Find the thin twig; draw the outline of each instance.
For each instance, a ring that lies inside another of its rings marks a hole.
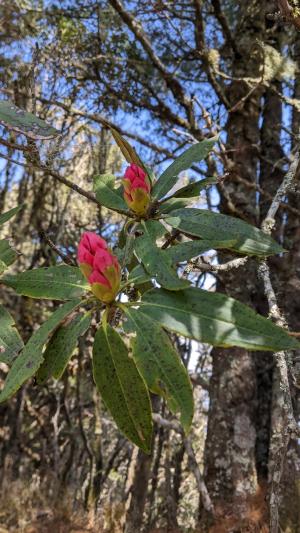
[[[249,259],[249,257],[245,257],[241,258],[238,258],[227,262],[222,264],[215,264],[217,265],[205,263],[199,259],[193,262],[191,262],[186,266],[185,271],[187,273],[195,271],[216,272],[226,272],[240,267],[245,265]]]
[[[298,171],[300,162],[299,147],[297,145],[297,151],[291,164],[290,167],[277,191],[266,216],[261,226],[264,232],[270,234],[272,229],[275,225],[275,218],[280,205],[287,194],[289,192],[293,189],[293,183]]]
[[[43,229],[40,233],[42,238],[43,238],[48,245],[63,261],[65,263],[71,266],[77,266],[76,262],[68,255],[63,253],[53,242],[47,235],[45,231]]]
[[[99,204],[94,194],[86,191],[66,178],[65,178],[56,172],[52,170],[48,167],[43,165],[39,165],[35,163],[27,163],[21,162],[9,157],[1,152],[0,154],[0,158],[3,158],[12,163],[27,169],[34,169],[45,172],[53,177],[58,181],[62,183],[76,192],[82,196],[97,204]]]

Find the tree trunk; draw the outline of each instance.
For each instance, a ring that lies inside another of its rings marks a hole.
[[[259,492],[258,477],[264,471],[265,477],[267,458],[265,450],[268,440],[269,416],[263,412],[264,388],[270,376],[264,376],[256,357],[252,353],[240,348],[231,349],[214,349],[212,353],[213,371],[210,387],[210,404],[205,452],[205,476],[208,488],[224,531],[230,531],[235,527],[244,528],[251,522],[251,510]],[[221,211],[227,214],[241,216],[253,224],[260,222],[257,195],[253,186],[257,180],[259,163],[261,101],[263,89],[259,84],[251,93],[247,84],[240,80],[231,82],[228,92],[231,108],[226,126],[227,138],[226,148],[230,162],[230,180],[225,184],[226,194],[221,194]],[[260,49],[256,47],[257,39],[264,42],[265,28],[265,14],[260,2],[239,2],[238,26],[234,37],[239,53],[233,62],[232,71],[234,78],[249,76],[259,78],[262,67],[263,56]],[[218,289],[252,306],[262,308],[261,289],[257,277],[255,261],[249,260],[247,267],[236,271],[227,273],[218,280]],[[205,514],[203,513],[202,523],[207,527]],[[221,261],[226,260],[226,254],[221,254]],[[257,422],[257,415],[262,416],[262,420]],[[268,369],[271,355],[267,363]],[[268,391],[271,385],[269,381]]]

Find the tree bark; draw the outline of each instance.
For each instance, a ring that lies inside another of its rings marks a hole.
[[[207,486],[225,532],[236,524],[241,528],[251,521],[251,511],[258,489],[258,476],[266,467],[265,447],[268,440],[268,431],[269,417],[263,413],[263,392],[266,379],[262,379],[262,374],[256,357],[246,350],[238,348],[232,349],[214,349],[212,353],[213,369],[210,387],[210,403],[205,451],[205,474]],[[226,148],[230,163],[230,181],[226,182],[226,194],[221,194],[221,211],[226,214],[242,216],[254,225],[259,222],[259,208],[256,190],[245,187],[245,180],[254,186],[258,177],[259,160],[261,101],[264,88],[259,84],[250,91],[246,83],[241,80],[233,80],[228,89],[228,96],[231,106],[226,127],[227,137]],[[235,40],[238,53],[232,63],[232,76],[237,79],[248,76],[259,79],[262,68],[263,56],[256,44],[257,40],[265,41],[265,13],[260,1],[239,2]],[[228,273],[218,280],[218,289],[256,308],[262,307],[261,288],[257,280],[255,261],[250,260],[246,268]],[[207,528],[205,513],[201,520]],[[262,416],[262,421],[257,422],[257,415]],[[228,258],[224,253],[220,260]]]

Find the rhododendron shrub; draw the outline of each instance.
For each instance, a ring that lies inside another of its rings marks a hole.
[[[88,331],[92,322],[94,335],[92,361],[94,382],[105,404],[121,431],[133,442],[146,452],[150,451],[152,436],[152,420],[150,392],[162,396],[173,415],[178,414],[184,431],[188,433],[193,417],[193,395],[188,373],[172,342],[171,332],[214,346],[238,346],[251,350],[276,351],[299,348],[299,342],[285,330],[240,302],[223,294],[197,288],[192,272],[195,259],[210,250],[226,249],[227,253],[263,258],[285,251],[269,235],[239,219],[196,207],[201,190],[215,182],[212,178],[191,183],[181,188],[177,187],[180,173],[206,157],[219,140],[215,138],[193,144],[156,178],[152,169],[145,165],[133,148],[117,131],[111,131],[127,162],[127,167],[121,180],[110,174],[94,176],[95,198],[99,204],[122,215],[124,222],[118,243],[114,247],[96,232],[83,232],[77,250],[77,265],[61,264],[14,274],[6,273],[16,255],[7,243],[0,240],[1,282],[20,294],[34,298],[45,298],[63,302],[24,345],[9,314],[2,308],[0,312],[0,358],[9,368],[0,401],[6,401],[31,377],[39,386],[48,380],[61,378],[75,350],[78,339]],[[0,216],[0,225],[17,211]],[[52,129],[44,129],[48,135],[54,135]]]

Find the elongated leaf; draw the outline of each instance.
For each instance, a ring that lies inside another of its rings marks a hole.
[[[205,239],[234,240],[235,242],[231,249],[248,255],[265,256],[284,252],[283,248],[270,237],[257,228],[237,218],[205,210],[187,208],[173,211],[171,216],[165,219],[167,223],[185,233]]]
[[[290,336],[287,331],[277,326],[270,320],[257,314],[250,308],[238,301],[225,295],[194,288],[189,288],[179,293],[174,293],[160,289],[152,289],[144,294],[142,300],[142,312],[160,323],[166,328],[179,334],[202,342],[225,347],[238,346],[253,350],[262,350],[277,351],[296,348],[300,348],[300,343]]]
[[[191,384],[186,370],[177,353],[173,347],[168,336],[158,324],[148,317],[142,312],[143,308],[136,310],[132,308],[126,308],[126,314],[130,319],[132,330],[136,332],[136,336],[133,340],[132,344],[133,348],[133,357],[138,368],[151,391],[164,397],[170,409],[174,413],[180,411],[180,418],[182,426],[186,432],[189,430],[193,416],[193,396]]]
[[[134,443],[148,453],[150,452],[152,433],[152,424],[151,407],[149,394],[144,381],[136,367],[133,360],[128,356],[128,351],[126,346],[117,332],[109,326],[106,328],[100,327],[96,333],[93,351],[93,372],[94,380],[104,402],[121,431]]]
[[[169,259],[173,264],[190,260],[192,258],[196,257],[209,250],[218,249],[230,249],[234,245],[235,241],[231,240],[227,241],[203,240],[197,240],[195,241],[189,241],[172,246],[165,250],[161,250],[161,253]],[[142,264],[138,264],[129,272],[128,281],[136,285],[143,284],[151,280],[151,276],[144,268]]]
[[[6,239],[2,239],[1,241],[0,239],[0,259],[6,266],[6,267],[13,263],[17,257],[17,253],[13,250]]]
[[[12,218],[22,208],[22,205],[20,205],[0,215],[0,225],[4,224],[6,222]]]
[[[205,188],[216,183],[218,181],[216,177],[211,177],[195,182],[191,183],[184,187],[176,191],[172,196],[175,198],[193,198],[198,197],[201,191]]]
[[[183,208],[191,203],[191,199],[189,198],[170,198],[162,203],[159,207],[158,210],[159,213],[164,214],[169,213],[175,210],[177,210]]]
[[[0,395],[0,403],[11,397],[21,386],[25,381],[34,375],[42,363],[44,358],[43,349],[49,337],[62,321],[75,309],[80,305],[81,300],[72,300],[59,307],[39,329],[35,331],[25,346],[20,354],[15,360],[6,378],[3,389]]]
[[[14,275],[5,275],[1,278],[1,282],[14,289],[17,293],[34,298],[40,298],[62,300],[70,299],[78,297],[83,294],[90,287],[81,272],[79,268],[65,265],[46,268],[40,268],[27,271]]]
[[[79,337],[83,335],[87,330],[91,321],[91,317],[90,313],[79,313],[63,324],[56,330],[49,342],[44,353],[44,361],[37,372],[36,379],[39,384],[44,383],[51,375],[56,379],[60,379],[63,374],[70,359],[77,345]]]
[[[135,248],[135,252],[138,258],[143,264],[147,272],[160,284],[164,287],[170,290],[180,290],[190,285],[188,281],[179,279],[175,270],[172,266],[171,260],[157,247],[151,233],[151,220],[143,222],[144,235],[136,239]]]
[[[187,261],[191,259],[200,255],[206,251],[216,249],[231,249],[234,245],[236,241],[232,240],[221,241],[213,240],[198,240],[194,241],[190,241],[182,243],[172,246],[164,251],[164,252],[173,263]]]
[[[0,306],[0,361],[10,365],[23,347],[23,342],[16,328],[14,320],[4,307]]]
[[[178,157],[175,160],[163,173],[159,178],[153,188],[152,193],[153,198],[161,198],[175,185],[179,173],[191,167],[192,163],[198,162],[206,158],[217,140],[217,138],[211,138],[213,139],[204,140],[199,143],[193,145]]]
[[[59,135],[59,131],[48,125],[45,121],[26,111],[15,106],[12,102],[5,100],[0,100],[0,122],[9,129],[21,133],[30,138],[38,140],[41,139],[50,139]]]
[[[109,128],[115,140],[126,160],[130,163],[134,163],[143,168],[144,166],[142,162],[137,154],[135,150],[123,136],[115,129],[110,126],[109,127]]]
[[[115,177],[110,174],[105,174],[103,175],[98,175],[94,177],[94,189],[96,196],[97,201],[102,205],[108,208],[124,214],[129,214],[129,212],[126,204],[119,189],[115,189],[114,186]]]

